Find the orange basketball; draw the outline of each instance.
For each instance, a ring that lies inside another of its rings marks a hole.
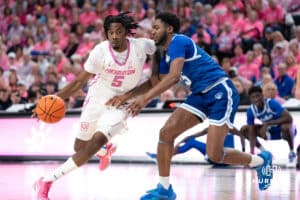
[[[55,123],[61,120],[65,115],[66,109],[65,104],[63,99],[55,95],[46,95],[48,96],[44,96],[39,100],[37,105],[35,109],[35,113],[36,113],[38,118],[43,121],[47,123]]]

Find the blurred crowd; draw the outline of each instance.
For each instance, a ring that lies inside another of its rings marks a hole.
[[[79,74],[90,51],[94,46],[105,39],[103,28],[103,21],[106,16],[130,11],[140,26],[136,31],[135,37],[152,37],[150,32],[155,14],[161,10],[174,12],[181,18],[181,28],[180,32],[190,37],[201,47],[211,55],[224,69],[233,81],[241,96],[241,106],[250,104],[247,90],[253,85],[258,85],[263,88],[265,96],[269,98],[276,98],[282,103],[292,98],[300,99],[300,70],[298,70],[300,63],[300,0],[210,0],[149,0],[145,1],[129,0],[0,0],[0,110],[9,110],[14,104],[35,103],[42,95],[54,94],[61,88],[71,81]],[[168,99],[184,99],[189,93],[188,87],[180,83],[149,103],[148,107],[161,108]],[[68,108],[81,108],[87,89],[87,85],[67,100]],[[144,65],[144,75],[141,82],[147,79],[151,74],[152,59],[150,57]]]

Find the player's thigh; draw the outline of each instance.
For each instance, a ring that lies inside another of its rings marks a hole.
[[[123,109],[107,108],[106,110],[101,116],[97,122],[96,127],[96,131],[98,131],[102,133],[106,136],[108,140],[112,139],[115,135],[122,133],[124,131],[126,131],[127,127],[126,121],[127,115],[126,111],[122,110]]]
[[[207,147],[207,153],[210,157],[214,157],[218,156],[218,157],[223,153],[224,143],[225,138],[229,131],[229,128],[227,124],[225,122],[222,126],[210,125],[209,126],[207,136],[206,149]]]
[[[181,108],[177,108],[171,115],[166,122],[162,128],[160,132],[160,137],[168,137],[169,139],[173,139],[188,129],[194,126],[200,122],[201,122],[201,119],[199,117],[185,109]]]

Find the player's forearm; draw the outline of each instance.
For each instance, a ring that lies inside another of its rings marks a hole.
[[[56,95],[62,98],[63,99],[67,99],[69,97],[81,88],[83,87],[84,83],[75,80],[75,81],[72,82],[60,90]]]
[[[145,94],[144,97],[147,101],[149,101],[155,97],[159,95],[163,92],[168,89],[172,86],[179,81],[180,77],[180,74],[179,76],[176,74],[169,74],[166,76],[156,85]]]
[[[254,148],[256,144],[256,135],[254,126],[251,126],[250,124],[249,129],[249,134],[250,150],[251,154],[254,154]]]
[[[272,120],[265,122],[267,125],[274,125],[283,124],[292,123],[292,117],[288,115],[284,115],[286,116],[283,116],[277,119],[273,120]]]

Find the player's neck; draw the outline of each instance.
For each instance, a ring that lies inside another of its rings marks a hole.
[[[168,35],[167,39],[164,45],[163,46],[164,50],[168,50],[170,44],[173,38],[174,34],[170,35]]]
[[[113,50],[119,53],[121,53],[127,50],[128,49],[129,41],[128,43],[127,38],[119,48],[112,48]]]

